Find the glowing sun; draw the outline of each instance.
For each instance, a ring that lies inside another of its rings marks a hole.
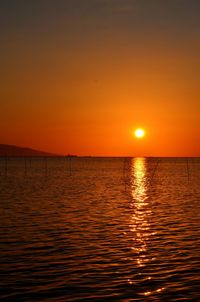
[[[145,135],[145,131],[143,130],[145,129],[139,128],[135,130],[134,134],[136,138],[143,138]]]

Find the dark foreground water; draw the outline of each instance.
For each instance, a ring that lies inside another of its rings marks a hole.
[[[73,158],[72,160],[56,159],[28,159],[0,161],[0,301],[163,301],[200,301],[200,159],[135,158],[131,159],[115,158],[100,159],[96,158]]]

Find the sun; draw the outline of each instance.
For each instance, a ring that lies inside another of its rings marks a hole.
[[[134,133],[135,137],[138,138],[143,138],[145,136],[145,132],[144,129],[140,128],[137,128]]]

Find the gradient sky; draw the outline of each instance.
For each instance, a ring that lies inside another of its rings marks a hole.
[[[22,0],[0,0],[0,143],[14,144],[63,154],[125,156],[200,156],[200,86],[199,82],[200,68],[200,0]],[[131,135],[135,127],[145,127],[147,134],[143,140],[137,140]]]

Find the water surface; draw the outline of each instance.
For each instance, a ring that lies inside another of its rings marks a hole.
[[[200,301],[200,225],[200,159],[194,158],[86,158],[58,159],[33,159],[9,159],[7,163],[1,158],[0,165],[0,280],[1,284],[0,299],[4,301],[168,301]]]

